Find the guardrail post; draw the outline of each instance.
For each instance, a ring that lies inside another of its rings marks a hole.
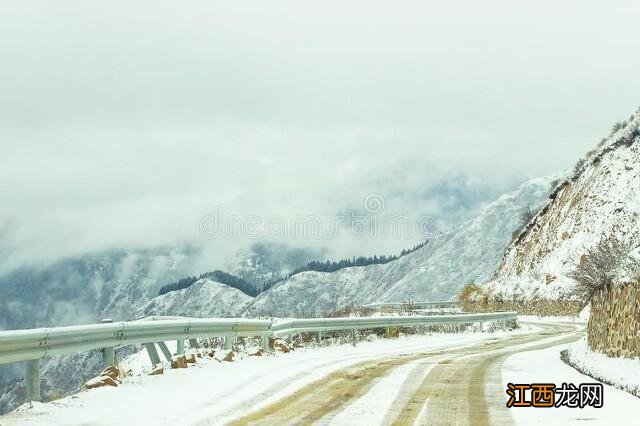
[[[480,320],[479,325],[480,332],[483,332],[484,330],[484,323],[485,322],[481,321]]]
[[[224,349],[226,350],[230,350],[232,349],[233,341],[233,337],[231,336],[225,336],[224,339]]]
[[[146,343],[144,345],[147,351],[152,364],[154,366],[158,365],[161,362],[157,351],[155,347],[154,343]]]
[[[115,348],[111,347],[104,347],[106,348],[102,348],[103,360],[106,366],[114,366],[115,364]],[[101,322],[104,323],[111,323],[114,321],[111,319],[102,319]]]
[[[261,336],[262,348],[263,352],[266,353],[270,353],[269,339],[269,335],[267,334],[265,334]]]
[[[185,353],[184,346],[184,341],[183,339],[179,339],[176,343],[177,343],[177,354],[183,354]]]
[[[106,366],[114,366],[115,364],[115,349],[112,347],[106,347],[102,349],[103,359],[104,362]]]
[[[190,348],[195,349],[199,348],[198,341],[196,338],[191,338],[193,339],[189,339]]]
[[[25,378],[26,390],[26,397],[27,401],[42,401],[41,394],[40,383],[39,362],[38,358],[34,360],[26,361],[26,374]]]
[[[354,329],[352,329],[351,332],[352,346],[356,346],[356,330]]]
[[[318,345],[321,345],[322,343],[322,333],[320,330],[317,334],[317,341]]]
[[[385,330],[385,338],[390,338],[391,336],[391,329],[390,327],[386,327]]]
[[[171,353],[168,348],[165,342],[163,341],[159,342],[157,342],[158,347],[162,350],[161,351],[168,362],[171,362],[171,357],[172,357]]]

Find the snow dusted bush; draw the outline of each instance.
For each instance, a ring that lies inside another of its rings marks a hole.
[[[571,179],[574,182],[579,178],[583,170],[583,168],[585,164],[585,160],[582,158],[577,161],[577,162],[574,167]]]
[[[620,277],[627,277],[631,274],[636,274],[639,269],[636,261],[630,256],[631,248],[624,244],[612,234],[602,239],[599,243],[580,258],[574,270],[567,275],[577,282],[572,295],[585,306],[590,302],[597,292],[611,286],[620,281]]]
[[[512,234],[512,242],[517,240],[520,236],[528,227],[531,222],[534,218],[536,214],[531,208],[527,208],[520,216],[520,221],[518,226],[516,230]]]
[[[614,133],[622,129],[627,125],[626,121],[619,121],[615,123],[614,124],[612,128],[611,133]]]
[[[352,303],[342,307],[337,308],[322,315],[323,317],[332,318],[357,317],[364,317],[373,315],[376,311],[373,308],[365,306],[357,306]]]
[[[475,310],[472,306],[476,304],[475,297],[480,291],[480,287],[473,282],[470,282],[462,288],[458,296],[459,302],[463,311],[468,312]]]

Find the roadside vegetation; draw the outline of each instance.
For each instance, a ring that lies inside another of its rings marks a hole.
[[[637,283],[640,272],[640,263],[630,255],[633,248],[611,235],[600,240],[598,244],[583,255],[575,263],[575,269],[567,275],[577,282],[573,291],[573,297],[580,302],[583,307],[589,304],[597,293],[617,284]]]

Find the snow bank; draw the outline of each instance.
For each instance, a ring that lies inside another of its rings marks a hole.
[[[563,359],[569,364],[580,371],[600,381],[611,385],[628,392],[636,396],[640,397],[640,358],[631,359],[625,358],[612,358],[600,353],[594,352],[589,348],[585,337],[577,342],[569,346],[563,353]]]
[[[581,409],[564,407],[556,408],[515,408],[509,409],[516,424],[563,425],[623,425],[634,424],[634,419],[629,415],[640,408],[640,400],[631,394],[604,384],[604,404],[602,408],[586,407]],[[546,349],[531,351],[524,351],[511,356],[505,360],[501,368],[502,382],[502,389],[507,390],[507,383],[553,383],[557,385],[564,383],[572,383],[578,385],[582,383],[593,383],[594,379],[583,374],[560,360],[560,352],[570,345],[560,344]],[[503,401],[507,402],[507,397],[505,392]],[[629,375],[633,374],[630,369]]]

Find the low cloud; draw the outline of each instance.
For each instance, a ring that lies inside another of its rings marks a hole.
[[[638,3],[626,2],[615,8],[600,2],[580,2],[580,13],[570,4],[525,4],[503,1],[490,5],[473,2],[444,4],[368,2],[365,8],[336,2],[308,5],[287,1],[261,6],[198,1],[183,9],[161,2],[55,5],[43,2],[37,7],[16,3],[3,9],[3,37],[0,41],[0,194],[0,250],[3,268],[27,262],[43,262],[85,252],[116,248],[196,244],[206,246],[214,258],[222,262],[234,251],[255,242],[245,236],[219,240],[202,237],[200,222],[217,206],[236,216],[282,217],[293,221],[298,215],[314,215],[329,224],[345,211],[358,211],[368,193],[382,194],[387,215],[403,215],[413,222],[430,215],[439,231],[466,218],[489,200],[523,180],[567,168],[598,141],[613,121],[623,118],[637,106],[639,57],[627,53],[634,48]],[[418,242],[419,238],[358,240],[343,234],[319,243],[339,256],[393,252]],[[292,244],[317,244],[301,239]]]

